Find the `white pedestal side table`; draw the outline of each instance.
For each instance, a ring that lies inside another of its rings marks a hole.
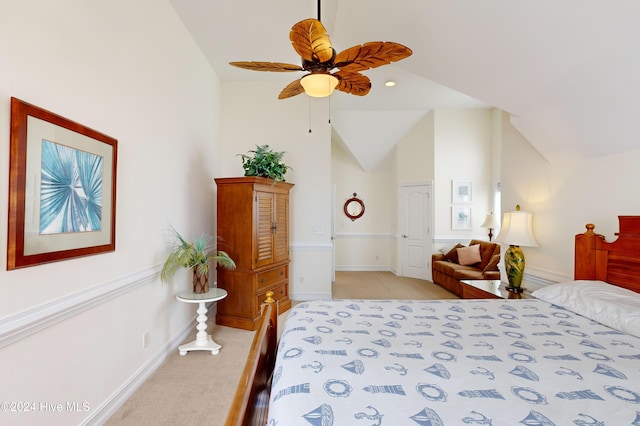
[[[211,336],[206,331],[207,312],[206,303],[218,301],[224,299],[227,295],[227,290],[216,288],[212,288],[206,293],[194,293],[191,291],[184,291],[177,294],[176,297],[179,301],[187,303],[198,303],[197,329],[196,339],[189,343],[178,346],[179,352],[182,356],[186,355],[188,351],[197,350],[202,350],[211,351],[211,355],[217,355],[221,347],[218,343],[214,342]]]

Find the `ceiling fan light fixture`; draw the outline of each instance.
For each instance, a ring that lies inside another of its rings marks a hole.
[[[301,78],[300,82],[306,94],[312,97],[326,97],[331,95],[339,82],[337,78],[329,73],[312,73]]]

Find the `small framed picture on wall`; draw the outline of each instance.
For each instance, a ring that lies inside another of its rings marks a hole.
[[[472,203],[472,185],[471,181],[453,180],[452,183],[452,204],[461,203]]]
[[[471,230],[471,207],[452,207],[451,230]]]

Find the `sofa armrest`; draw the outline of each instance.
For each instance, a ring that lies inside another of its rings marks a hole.
[[[499,272],[498,265],[500,261],[500,254],[496,254],[491,257],[491,258],[487,265],[482,270],[483,273],[494,271]]]
[[[487,272],[483,272],[482,275],[483,279],[488,280],[500,280],[500,271],[485,271]]]
[[[432,262],[434,262],[440,260],[446,260],[445,257],[445,255],[441,253],[433,253],[432,256]]]

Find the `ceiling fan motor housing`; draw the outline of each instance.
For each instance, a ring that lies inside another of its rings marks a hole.
[[[335,63],[334,63],[337,53],[332,47],[333,54],[330,59],[324,62],[320,62],[316,59],[310,61],[304,58],[301,58],[302,62],[302,66],[303,70],[308,71],[320,70],[324,70],[328,71],[335,67]]]

